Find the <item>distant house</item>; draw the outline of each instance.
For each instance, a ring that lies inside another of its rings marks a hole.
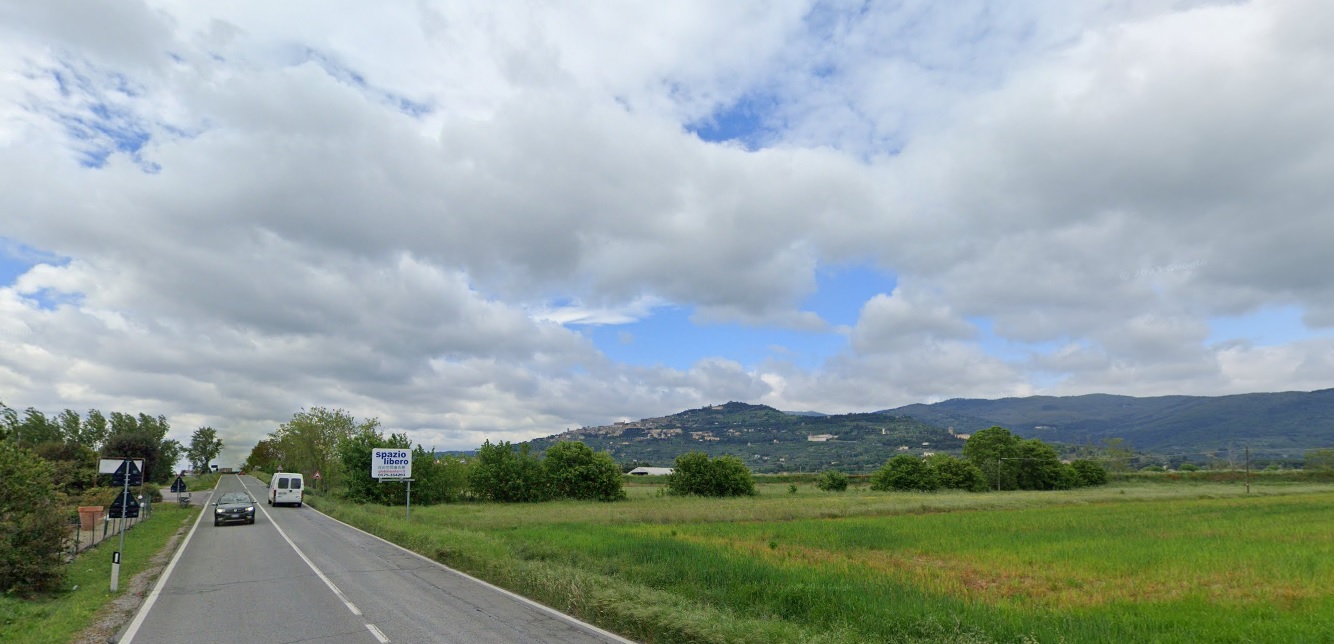
[[[962,440],[966,440],[970,439],[971,435],[969,434],[954,434],[955,438]]]
[[[826,434],[819,434],[815,435],[808,435],[808,441],[813,442],[825,442],[836,438],[836,435]]]
[[[923,452],[921,456],[924,458],[929,457],[935,455],[935,452]]]
[[[911,449],[907,446],[900,446],[899,448],[898,446],[898,451],[908,451]]]
[[[653,475],[669,475],[673,473],[673,468],[659,467],[637,467],[629,472],[630,475],[642,476]]]

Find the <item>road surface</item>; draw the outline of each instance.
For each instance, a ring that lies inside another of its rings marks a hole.
[[[255,525],[212,525],[210,505],[120,639],[123,644],[176,644],[185,642],[274,643],[305,642],[364,644],[457,642],[462,643],[542,642],[579,643],[628,642],[616,636],[466,576],[334,520],[308,507],[272,507],[264,503],[267,487],[252,476],[223,476],[213,494],[244,490],[257,500]],[[195,493],[196,502],[207,495]]]

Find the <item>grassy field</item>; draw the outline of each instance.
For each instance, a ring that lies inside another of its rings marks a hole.
[[[1334,486],[1304,483],[1258,487],[1248,496],[1240,485],[1197,482],[1135,483],[1069,492],[896,494],[855,489],[843,494],[822,493],[804,484],[792,495],[788,482],[762,484],[757,498],[715,500],[661,496],[654,481],[635,482],[628,502],[607,504],[568,502],[527,505],[458,504],[414,509],[412,523],[404,522],[400,508],[349,505],[321,498],[312,503],[337,517],[451,565],[635,639],[657,642],[1076,641],[1245,642],[1326,642],[1334,640]]]
[[[0,595],[0,644],[59,644],[71,641],[75,634],[87,627],[101,608],[125,590],[129,580],[148,566],[151,559],[180,528],[196,517],[199,508],[186,509],[172,504],[154,504],[152,518],[126,531],[120,578],[120,590],[117,594],[109,591],[112,552],[119,546],[119,538],[111,539],[81,554],[69,565],[64,584],[65,591],[53,597],[31,601]]]

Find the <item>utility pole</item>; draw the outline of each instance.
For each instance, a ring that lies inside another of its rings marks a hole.
[[[1246,465],[1246,493],[1249,494],[1251,486],[1250,481],[1250,454],[1249,445],[1247,445],[1245,449]]]

